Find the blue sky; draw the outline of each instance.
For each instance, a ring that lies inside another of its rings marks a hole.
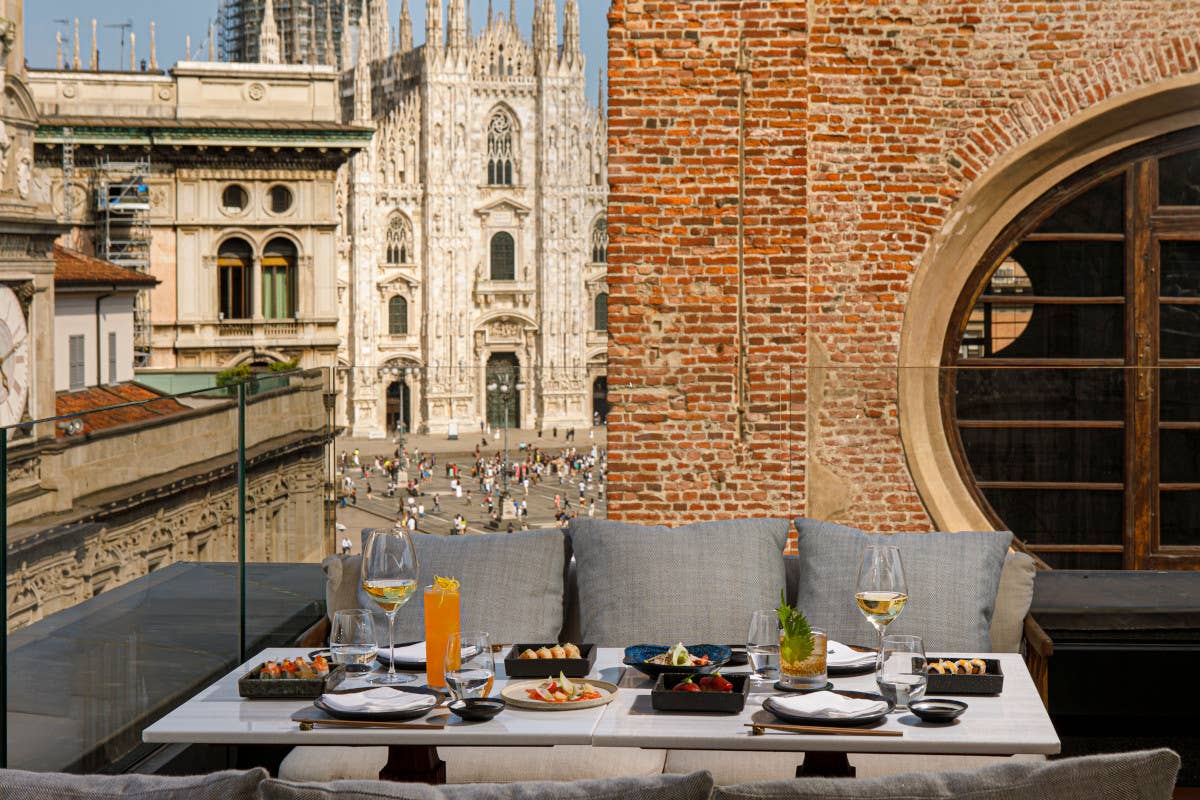
[[[82,58],[87,65],[90,45],[90,19],[98,18],[98,33],[102,69],[126,69],[128,54],[121,64],[121,30],[107,26],[132,21],[139,59],[149,54],[149,24],[153,19],[157,26],[157,50],[160,67],[184,59],[185,37],[191,35],[193,50],[207,59],[207,33],[210,20],[216,17],[217,0],[166,0],[107,0],[101,3],[96,0],[44,0],[25,3],[26,28],[25,35],[27,59],[32,67],[53,67],[55,63],[55,30],[63,30],[65,57],[70,58],[73,23],[69,26],[55,20],[80,18]],[[598,69],[606,65],[608,0],[580,0],[582,46],[587,58],[589,96],[595,98],[597,89]],[[419,43],[424,40],[425,0],[409,0],[414,22],[414,40]],[[534,0],[517,0],[518,23],[525,37],[529,38]],[[487,0],[470,0],[475,32],[486,23]],[[389,0],[389,18],[394,29],[401,5],[400,0]],[[507,13],[509,0],[493,0],[496,11]],[[557,0],[561,24],[563,0]]]

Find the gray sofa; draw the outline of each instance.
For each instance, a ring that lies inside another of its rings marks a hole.
[[[666,529],[595,520],[577,521],[565,535],[557,531],[451,537],[417,536],[422,585],[437,575],[454,575],[463,582],[463,628],[489,630],[497,642],[557,640],[620,646],[645,642],[702,641],[742,643],[751,610],[776,606],[781,588],[792,602],[805,601],[810,618],[841,641],[872,641],[873,634],[859,614],[837,620],[841,605],[850,604],[858,550],[873,539],[859,530],[800,518],[795,521],[800,554],[782,554],[793,523],[786,520],[731,520]],[[886,539],[903,547],[912,597],[902,632],[919,632],[935,641],[948,623],[973,618],[974,628],[935,645],[947,649],[1016,652],[1022,648],[1025,619],[1033,597],[1034,562],[1026,555],[1008,552],[1010,533],[902,534]],[[721,784],[795,775],[796,754],[659,750],[562,746],[551,748],[438,748],[450,783],[488,783],[535,779],[564,780],[711,771]],[[375,777],[386,762],[386,748],[296,748],[285,758],[280,776],[313,781]],[[859,777],[883,776],[907,771],[972,768],[996,761],[986,757],[862,755],[851,756]],[[336,555],[325,560],[328,614],[342,608],[374,606],[359,593],[360,555]],[[397,641],[421,639],[423,627],[420,603],[415,599],[398,613]],[[707,597],[718,613],[705,615],[696,597]],[[319,631],[305,644],[316,645],[324,631]],[[974,603],[972,616],[962,610]]]
[[[714,800],[813,800],[832,798],[883,800],[933,800],[968,797],[978,800],[1024,800],[1031,797],[1053,800],[1169,800],[1181,761],[1170,749],[1078,758],[1032,764],[1015,762],[969,771],[911,774],[875,779],[840,779],[812,778],[719,785],[707,770],[675,775],[568,782],[533,782],[442,787],[373,781],[301,782],[268,778],[264,770],[216,773],[197,777],[167,777],[143,775],[83,776],[0,770],[0,795],[7,800],[101,800],[118,797],[136,797],[140,800]]]

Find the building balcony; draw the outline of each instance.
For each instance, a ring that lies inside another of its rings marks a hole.
[[[476,302],[485,307],[505,304],[515,307],[527,307],[531,305],[536,295],[536,285],[531,281],[498,281],[479,279],[476,283],[474,293]]]
[[[225,319],[214,321],[177,325],[176,347],[182,349],[241,346],[335,346],[338,342],[336,330],[337,319],[298,319]]]

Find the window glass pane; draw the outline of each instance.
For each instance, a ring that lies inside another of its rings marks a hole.
[[[1160,394],[1159,407],[1160,419],[1164,421],[1200,421],[1200,368],[1163,368],[1158,371]]]
[[[1160,522],[1159,541],[1162,546],[1200,546],[1200,492],[1192,491],[1161,491],[1160,496]]]
[[[1159,205],[1191,206],[1200,204],[1200,151],[1194,150],[1159,159]]]
[[[1022,242],[997,269],[989,283],[987,294],[1014,295],[1031,294],[1039,296],[1121,296],[1124,292],[1124,244],[1120,242],[1086,241],[1061,242],[1057,241]]]
[[[1200,430],[1169,430],[1160,430],[1160,483],[1200,483]]]
[[[964,368],[955,371],[958,419],[1121,420],[1124,414],[1124,370],[1117,368],[1058,369],[1013,368]]]
[[[960,432],[965,452],[978,480],[983,481],[1085,482],[1123,483],[1124,429],[992,429],[962,428]]]
[[[1200,297],[1200,241],[1190,241],[1164,240],[1159,242],[1160,254],[1160,296],[1165,297]]]
[[[1124,496],[1123,491],[1109,491],[988,489],[983,491],[993,508],[1010,530],[1030,544],[1122,545]]]
[[[1038,227],[1037,231],[1041,233],[1089,233],[1093,232],[1122,233],[1124,228],[1124,175],[1121,174],[1089,190],[1075,200],[1057,210]]]
[[[1123,557],[1121,553],[1086,553],[1058,552],[1056,553],[1037,553],[1037,555],[1049,564],[1053,569],[1068,570],[1119,570],[1123,568]]]
[[[493,236],[491,242],[491,280],[515,280],[515,244],[511,235],[505,232],[500,232]]]
[[[1179,306],[1164,303],[1160,305],[1160,355],[1164,358],[1200,358],[1200,306]]]
[[[987,357],[1031,359],[1058,358],[1121,358],[1124,351],[1123,335],[1124,309],[1123,305],[1073,305],[1040,304],[1028,307],[1027,318],[1015,318],[1008,312],[995,316],[985,311],[977,320],[974,314],[963,338],[963,349],[965,354]],[[990,352],[974,345],[990,346]]]

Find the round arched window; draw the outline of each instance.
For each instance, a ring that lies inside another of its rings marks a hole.
[[[1200,128],[1138,144],[1090,166],[1044,194],[1010,224],[988,250],[959,299],[955,319],[946,339],[942,388],[944,418],[963,476],[996,526],[1011,529],[1034,552],[1055,568],[1159,569],[1200,567]]]
[[[248,193],[243,186],[236,184],[232,184],[225,187],[223,191],[221,200],[222,208],[226,213],[240,213],[244,211],[248,204]]]

